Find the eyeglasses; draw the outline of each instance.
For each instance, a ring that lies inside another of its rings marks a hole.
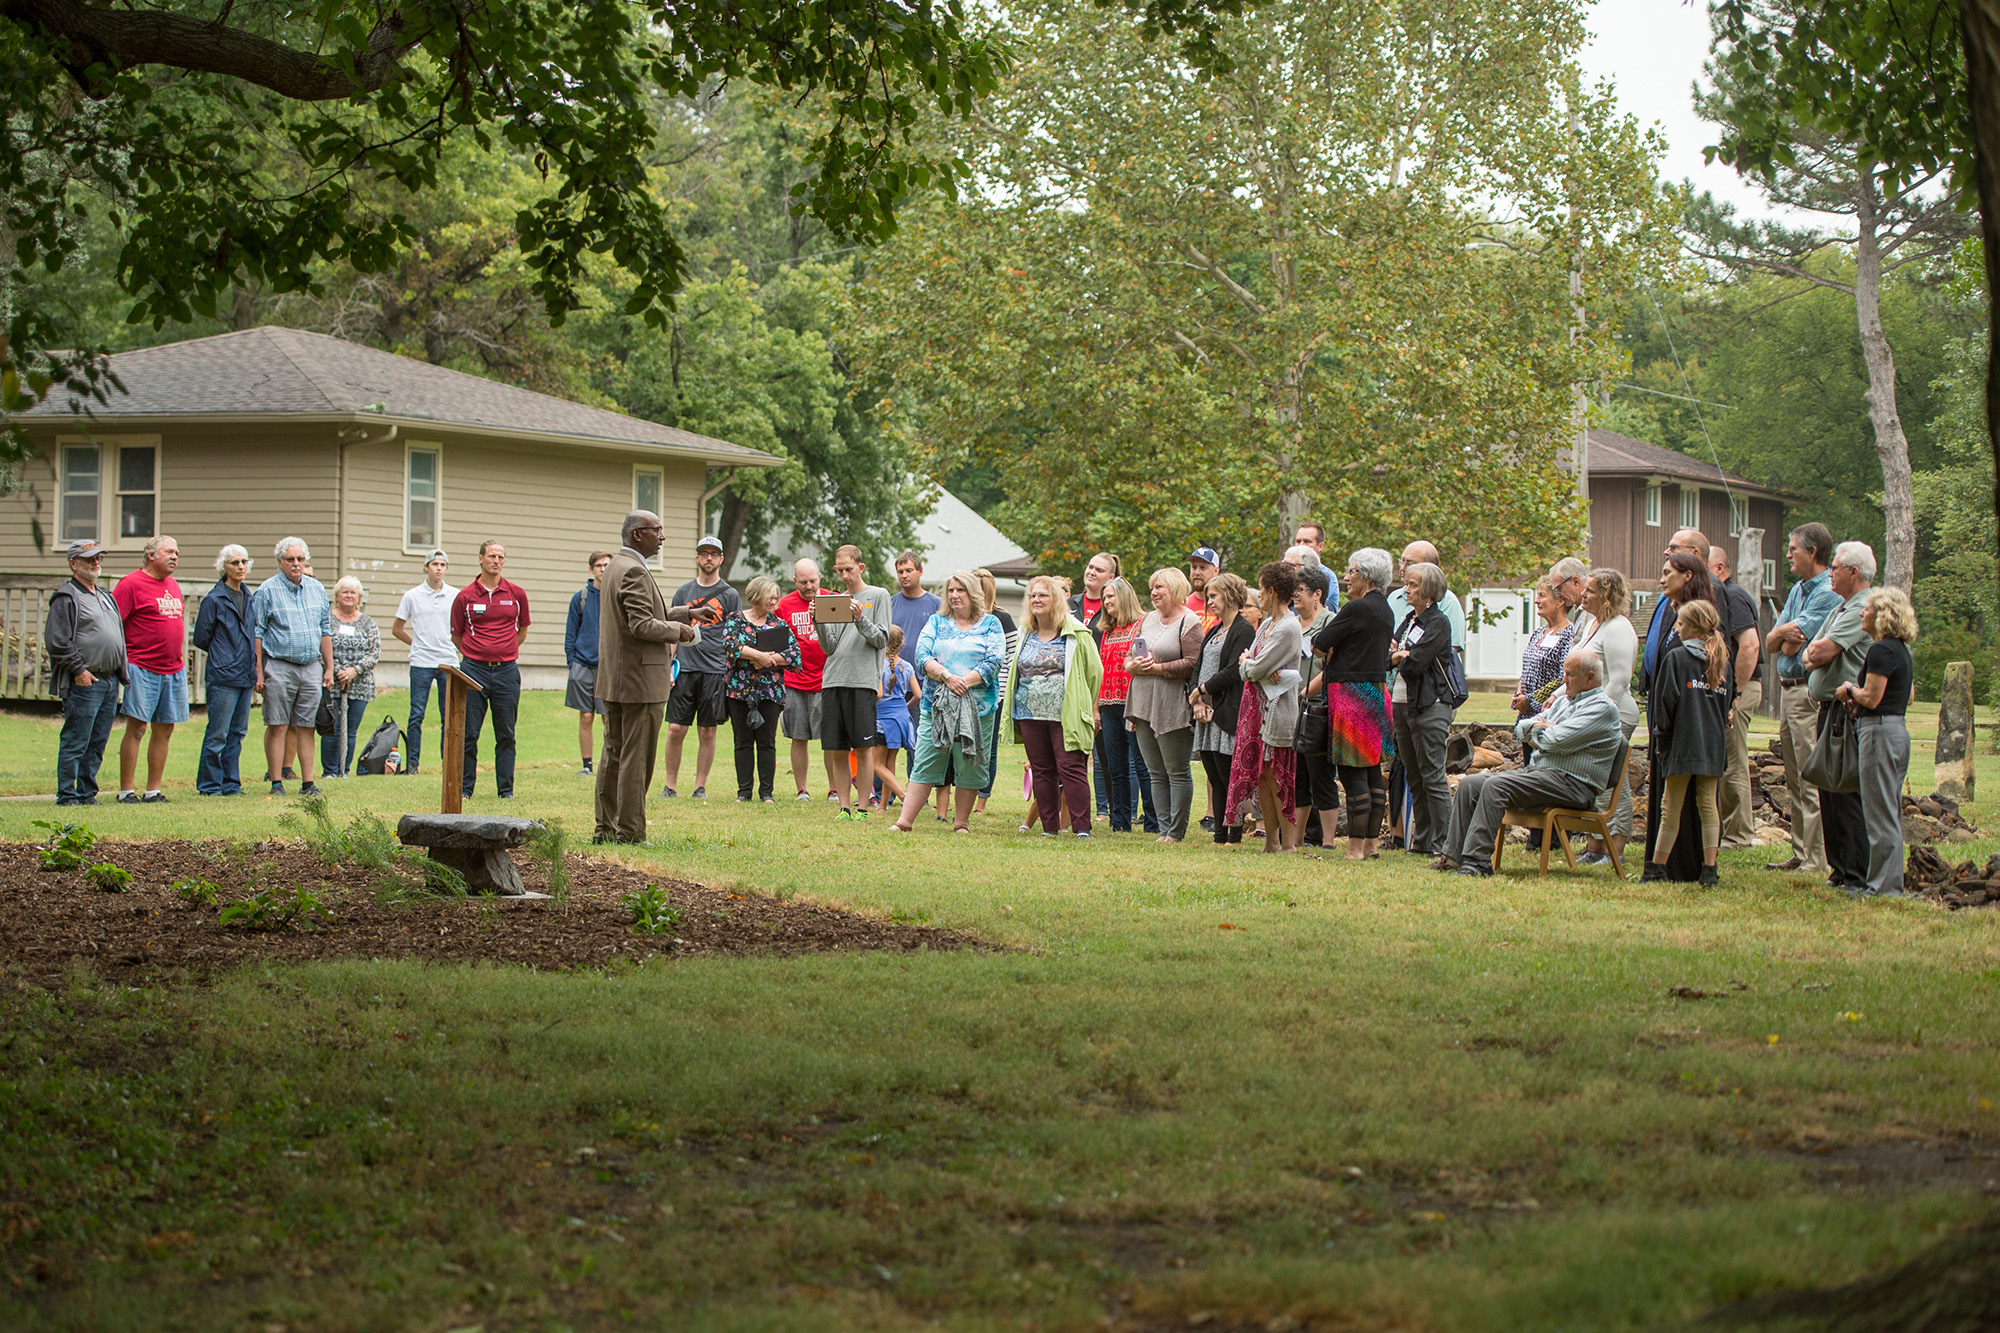
[[[302,556],[292,556],[288,555],[281,558],[284,563],[306,563],[308,557]]]

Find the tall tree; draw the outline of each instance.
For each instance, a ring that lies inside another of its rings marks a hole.
[[[1610,368],[1596,316],[1576,339],[1568,273],[1582,259],[1585,309],[1600,308],[1664,234],[1646,142],[1599,94],[1583,92],[1571,59],[1584,34],[1577,5],[1470,0],[1389,9],[1363,0],[1279,0],[1219,29],[1229,72],[1195,81],[1173,60],[1057,4],[1010,11],[1003,32],[1020,56],[1015,76],[957,141],[983,183],[961,203],[928,212],[879,258],[858,302],[874,360],[893,375],[904,426],[948,471],[978,460],[998,465],[1015,535],[1052,559],[1073,559],[1098,545],[1177,560],[1192,543],[1268,552],[1308,510],[1345,542],[1433,534],[1475,576],[1521,571],[1580,540],[1583,513],[1556,458],[1570,437],[1571,385]]]
[[[1771,273],[1789,281],[1772,299],[1780,302],[1814,289],[1839,291],[1850,298],[1869,380],[1865,395],[1883,482],[1884,581],[1907,592],[1913,582],[1916,536],[1909,443],[1898,404],[1895,356],[1880,315],[1884,279],[1907,266],[1934,263],[1950,253],[1972,230],[1953,182],[1930,175],[1906,176],[1774,100],[1768,85],[1744,83],[1712,65],[1717,87],[1696,99],[1697,110],[1713,124],[1733,129],[1752,124],[1782,130],[1788,139],[1786,154],[1757,179],[1768,198],[1786,208],[1841,219],[1838,230],[1736,220],[1733,209],[1704,194],[1690,208],[1690,248],[1700,257],[1737,271]],[[1829,251],[1845,252],[1853,263],[1839,272],[1811,261]],[[1767,21],[1790,21],[1797,5],[1781,0],[1769,6]]]

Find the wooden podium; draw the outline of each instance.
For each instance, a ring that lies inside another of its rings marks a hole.
[[[468,691],[481,692],[479,684],[454,665],[444,664],[438,668],[443,675],[442,782],[440,813],[456,814],[462,811],[462,795],[466,714]]]

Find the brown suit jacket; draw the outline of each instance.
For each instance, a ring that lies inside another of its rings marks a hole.
[[[650,570],[633,550],[621,548],[613,557],[600,582],[600,638],[595,697],[608,703],[664,703],[670,692],[670,644],[694,640],[689,608],[670,608]]]

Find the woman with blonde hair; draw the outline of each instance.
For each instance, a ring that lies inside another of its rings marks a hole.
[[[1073,832],[1079,837],[1091,837],[1092,791],[1087,766],[1098,724],[1097,701],[1102,672],[1098,647],[1087,625],[1070,613],[1058,580],[1038,575],[1027,584],[1027,616],[1008,673],[1001,714],[1013,723],[1016,738],[1026,750],[1045,838],[1057,836],[1059,813],[1066,802]]]
[[[1897,587],[1874,588],[1863,607],[1862,627],[1874,641],[1864,660],[1859,682],[1842,682],[1834,696],[1857,716],[1859,732],[1860,794],[1870,859],[1864,889],[1857,892],[1875,896],[1901,897],[1905,861],[1901,819],[1901,792],[1909,767],[1911,746],[1905,716],[1912,692],[1914,665],[1909,645],[1916,639],[1919,625],[1909,597]]]
[[[1655,738],[1655,752],[1664,774],[1660,835],[1642,876],[1643,881],[1666,881],[1668,860],[1681,831],[1682,813],[1692,787],[1702,843],[1701,885],[1717,885],[1717,858],[1721,827],[1717,786],[1727,767],[1727,738],[1730,721],[1729,654],[1715,604],[1702,598],[1684,603],[1676,618],[1677,641],[1657,665],[1649,709],[1649,730]]]
[[[972,573],[980,582],[984,606],[998,619],[1004,635],[1003,672],[1000,688],[1005,690],[1004,663],[1011,662],[1017,645],[1019,630],[1011,615],[998,604],[997,580],[990,570],[981,567]],[[975,806],[976,812],[984,812],[997,777],[997,756],[1001,718],[1000,710],[996,708],[992,715],[985,774]],[[943,792],[940,788],[941,809]]]
[[[1107,793],[1106,816],[1113,832],[1130,832],[1140,793],[1134,781],[1144,770],[1137,768],[1136,747],[1124,725],[1132,679],[1125,665],[1144,618],[1135,589],[1120,576],[1103,584],[1098,622],[1102,676],[1098,702],[1099,722],[1095,753],[1097,775],[1103,778]]]
[[[774,611],[781,594],[775,580],[760,575],[750,580],[743,592],[741,609],[731,613],[722,627],[723,654],[730,665],[725,680],[725,696],[732,729],[738,802],[751,802],[755,783],[756,798],[767,804],[775,804],[776,734],[784,703],[783,671],[800,669],[801,649],[789,626]]]
[[[1146,615],[1126,661],[1132,683],[1127,702],[1127,726],[1134,734],[1149,773],[1154,803],[1164,816],[1159,842],[1180,843],[1187,834],[1192,793],[1191,759],[1194,722],[1187,696],[1188,682],[1198,664],[1202,634],[1202,618],[1187,607],[1191,588],[1187,575],[1175,566],[1155,570],[1148,582],[1154,609]]]
[[[916,666],[923,685],[922,707],[902,812],[892,828],[899,833],[910,833],[933,788],[947,781],[953,760],[963,764],[968,775],[985,767],[989,720],[998,706],[997,682],[1001,670],[1004,639],[999,620],[987,611],[980,581],[967,571],[956,571],[945,580],[943,609],[928,620],[916,643]],[[955,789],[955,832],[968,832],[976,788],[960,785]]]

